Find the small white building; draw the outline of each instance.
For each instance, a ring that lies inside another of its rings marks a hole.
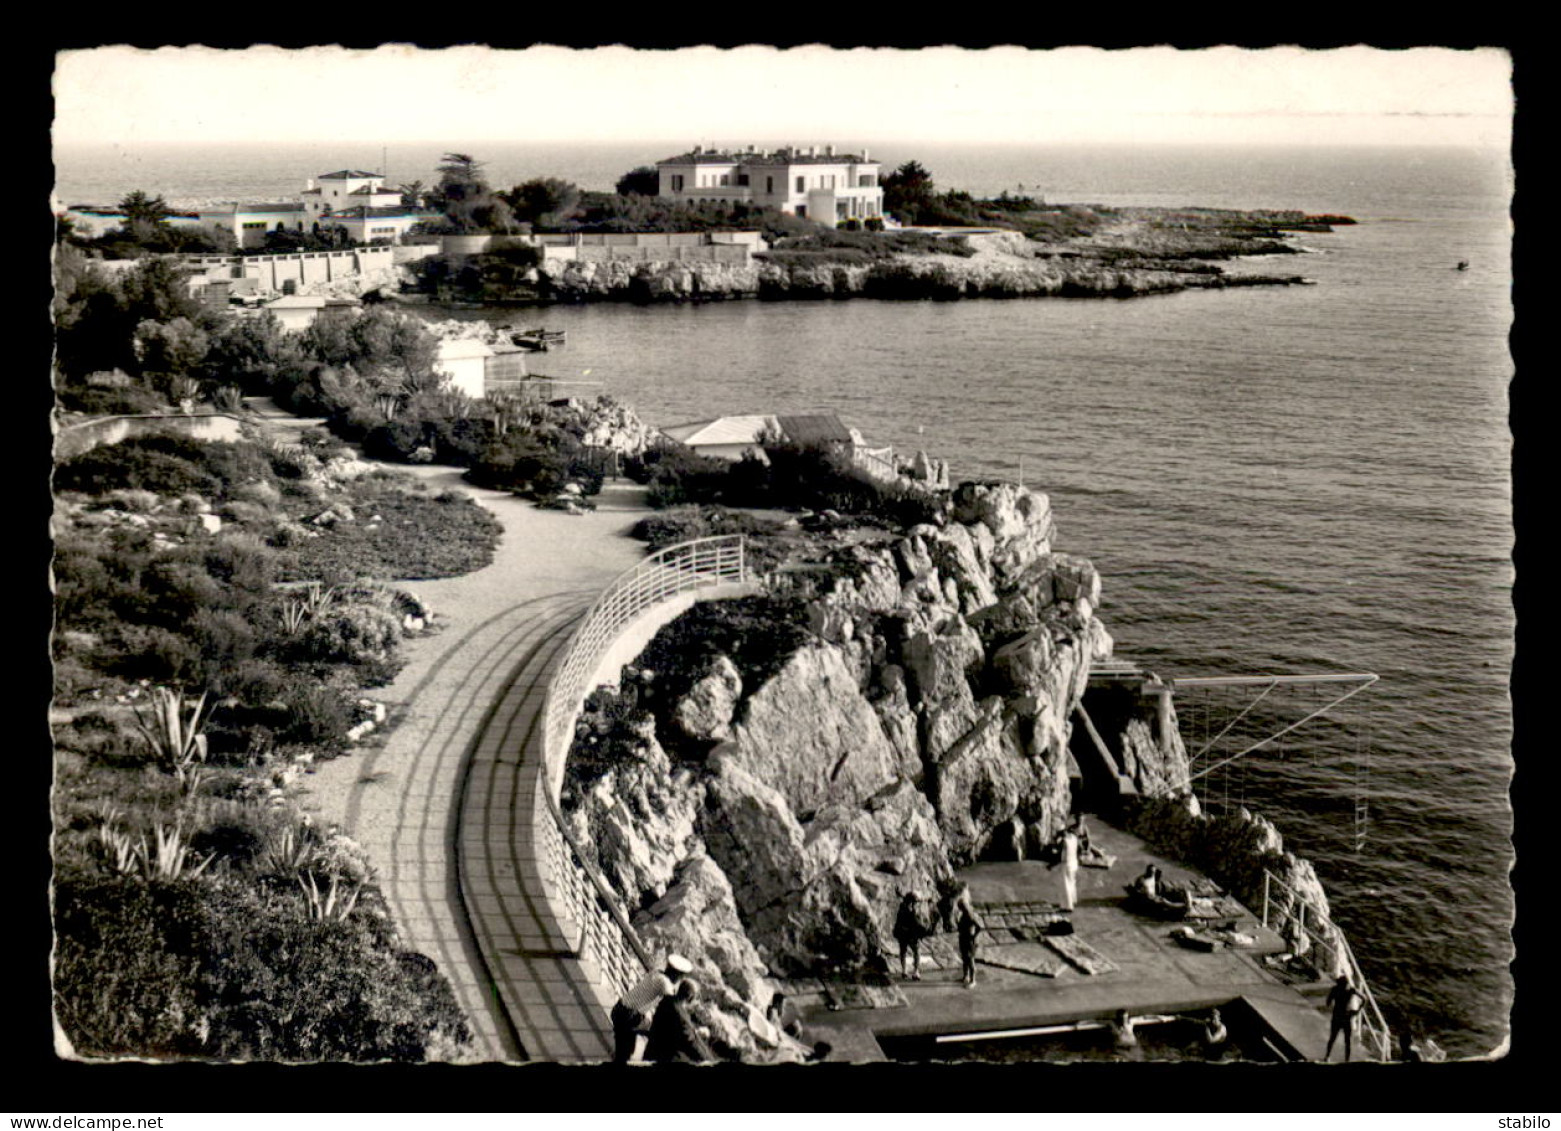
[[[487,343],[475,338],[451,338],[439,340],[435,368],[448,378],[450,386],[474,398],[485,396],[487,370],[494,351]]]
[[[307,329],[315,320],[327,305],[327,299],[322,296],[286,295],[264,304],[262,308],[273,315],[286,331],[301,331]]]
[[[383,188],[384,178],[382,174],[358,170],[338,170],[309,180],[299,198],[312,220],[318,221],[325,215],[362,207],[400,207],[402,200],[400,192]]]
[[[201,226],[227,231],[231,233],[240,248],[263,247],[268,232],[282,230],[301,232],[308,230],[310,222],[303,204],[296,202],[264,203],[231,202],[201,209],[199,214]]]

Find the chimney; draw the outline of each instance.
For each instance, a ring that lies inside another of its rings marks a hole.
[[[834,148],[833,144],[825,146],[825,156],[834,156]]]
[[[861,159],[863,163],[869,162],[870,158],[868,150],[864,147],[862,151]]]

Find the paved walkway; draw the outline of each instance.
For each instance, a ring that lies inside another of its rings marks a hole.
[[[485,1061],[601,1059],[611,1054],[605,991],[596,970],[566,953],[577,940],[565,939],[534,868],[529,844],[533,794],[522,770],[551,666],[582,614],[614,577],[643,559],[644,546],[624,535],[647,512],[640,487],[609,483],[594,513],[578,516],[538,510],[529,502],[467,485],[453,467],[400,468],[438,488],[460,489],[491,510],[505,528],[492,565],[461,577],[398,583],[433,610],[442,631],[407,641],[405,666],[390,686],[370,693],[390,707],[392,727],[380,744],[369,743],[342,758],[325,762],[304,779],[301,806],[323,825],[336,825],[362,845],[377,869],[380,885],[405,947],[431,957],[450,982],[473,1030],[473,1056]],[[268,406],[255,406],[290,432],[314,426]]]

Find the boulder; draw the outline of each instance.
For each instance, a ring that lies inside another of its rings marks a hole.
[[[692,975],[702,991],[694,1010],[696,1020],[708,1026],[722,1051],[748,1061],[768,1059],[763,1050],[775,1050],[791,1042],[764,1024],[763,1012],[774,992],[764,961],[744,930],[728,878],[718,864],[701,851],[682,861],[660,899],[634,917],[633,925],[647,948],[656,953],[675,952],[687,956],[695,965]]]
[[[804,815],[829,802],[854,803],[898,777],[898,759],[874,711],[863,694],[845,650],[823,644],[810,644],[793,653],[779,670],[746,700],[742,721],[732,725],[726,756],[762,781],[780,791],[795,811]]]
[[[688,770],[675,771],[664,751],[652,739],[637,749],[642,756],[613,766],[582,791],[566,815],[573,835],[626,905],[632,909],[665,893],[679,864],[698,850],[697,819],[703,799],[702,787]]]
[[[732,719],[742,694],[743,685],[740,673],[729,657],[719,654],[711,663],[708,669],[679,701],[673,710],[673,720],[684,735],[694,740],[705,741],[724,739],[730,735]]]

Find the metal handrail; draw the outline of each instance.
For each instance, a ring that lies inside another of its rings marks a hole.
[[[1264,883],[1262,921],[1264,928],[1269,927],[1272,884],[1291,896],[1300,910],[1296,917],[1301,928],[1311,939],[1315,946],[1333,949],[1336,955],[1342,956],[1355,988],[1361,995],[1366,1005],[1366,1032],[1375,1043],[1378,1060],[1385,1061],[1391,1059],[1391,1037],[1390,1030],[1346,937],[1330,917],[1315,908],[1299,891],[1264,869]],[[1319,920],[1322,931],[1316,930],[1307,922],[1308,914]]]
[[[595,600],[562,650],[562,660],[547,684],[542,708],[544,781],[540,783],[549,815],[604,908],[639,961],[648,969],[654,960],[619,905],[614,892],[569,829],[558,802],[568,747],[564,737],[571,732],[586,690],[585,683],[624,628],[649,609],[687,591],[748,580],[744,537],[736,534],[697,539],[667,547],[618,576]],[[588,947],[585,924],[581,923],[580,950]]]

